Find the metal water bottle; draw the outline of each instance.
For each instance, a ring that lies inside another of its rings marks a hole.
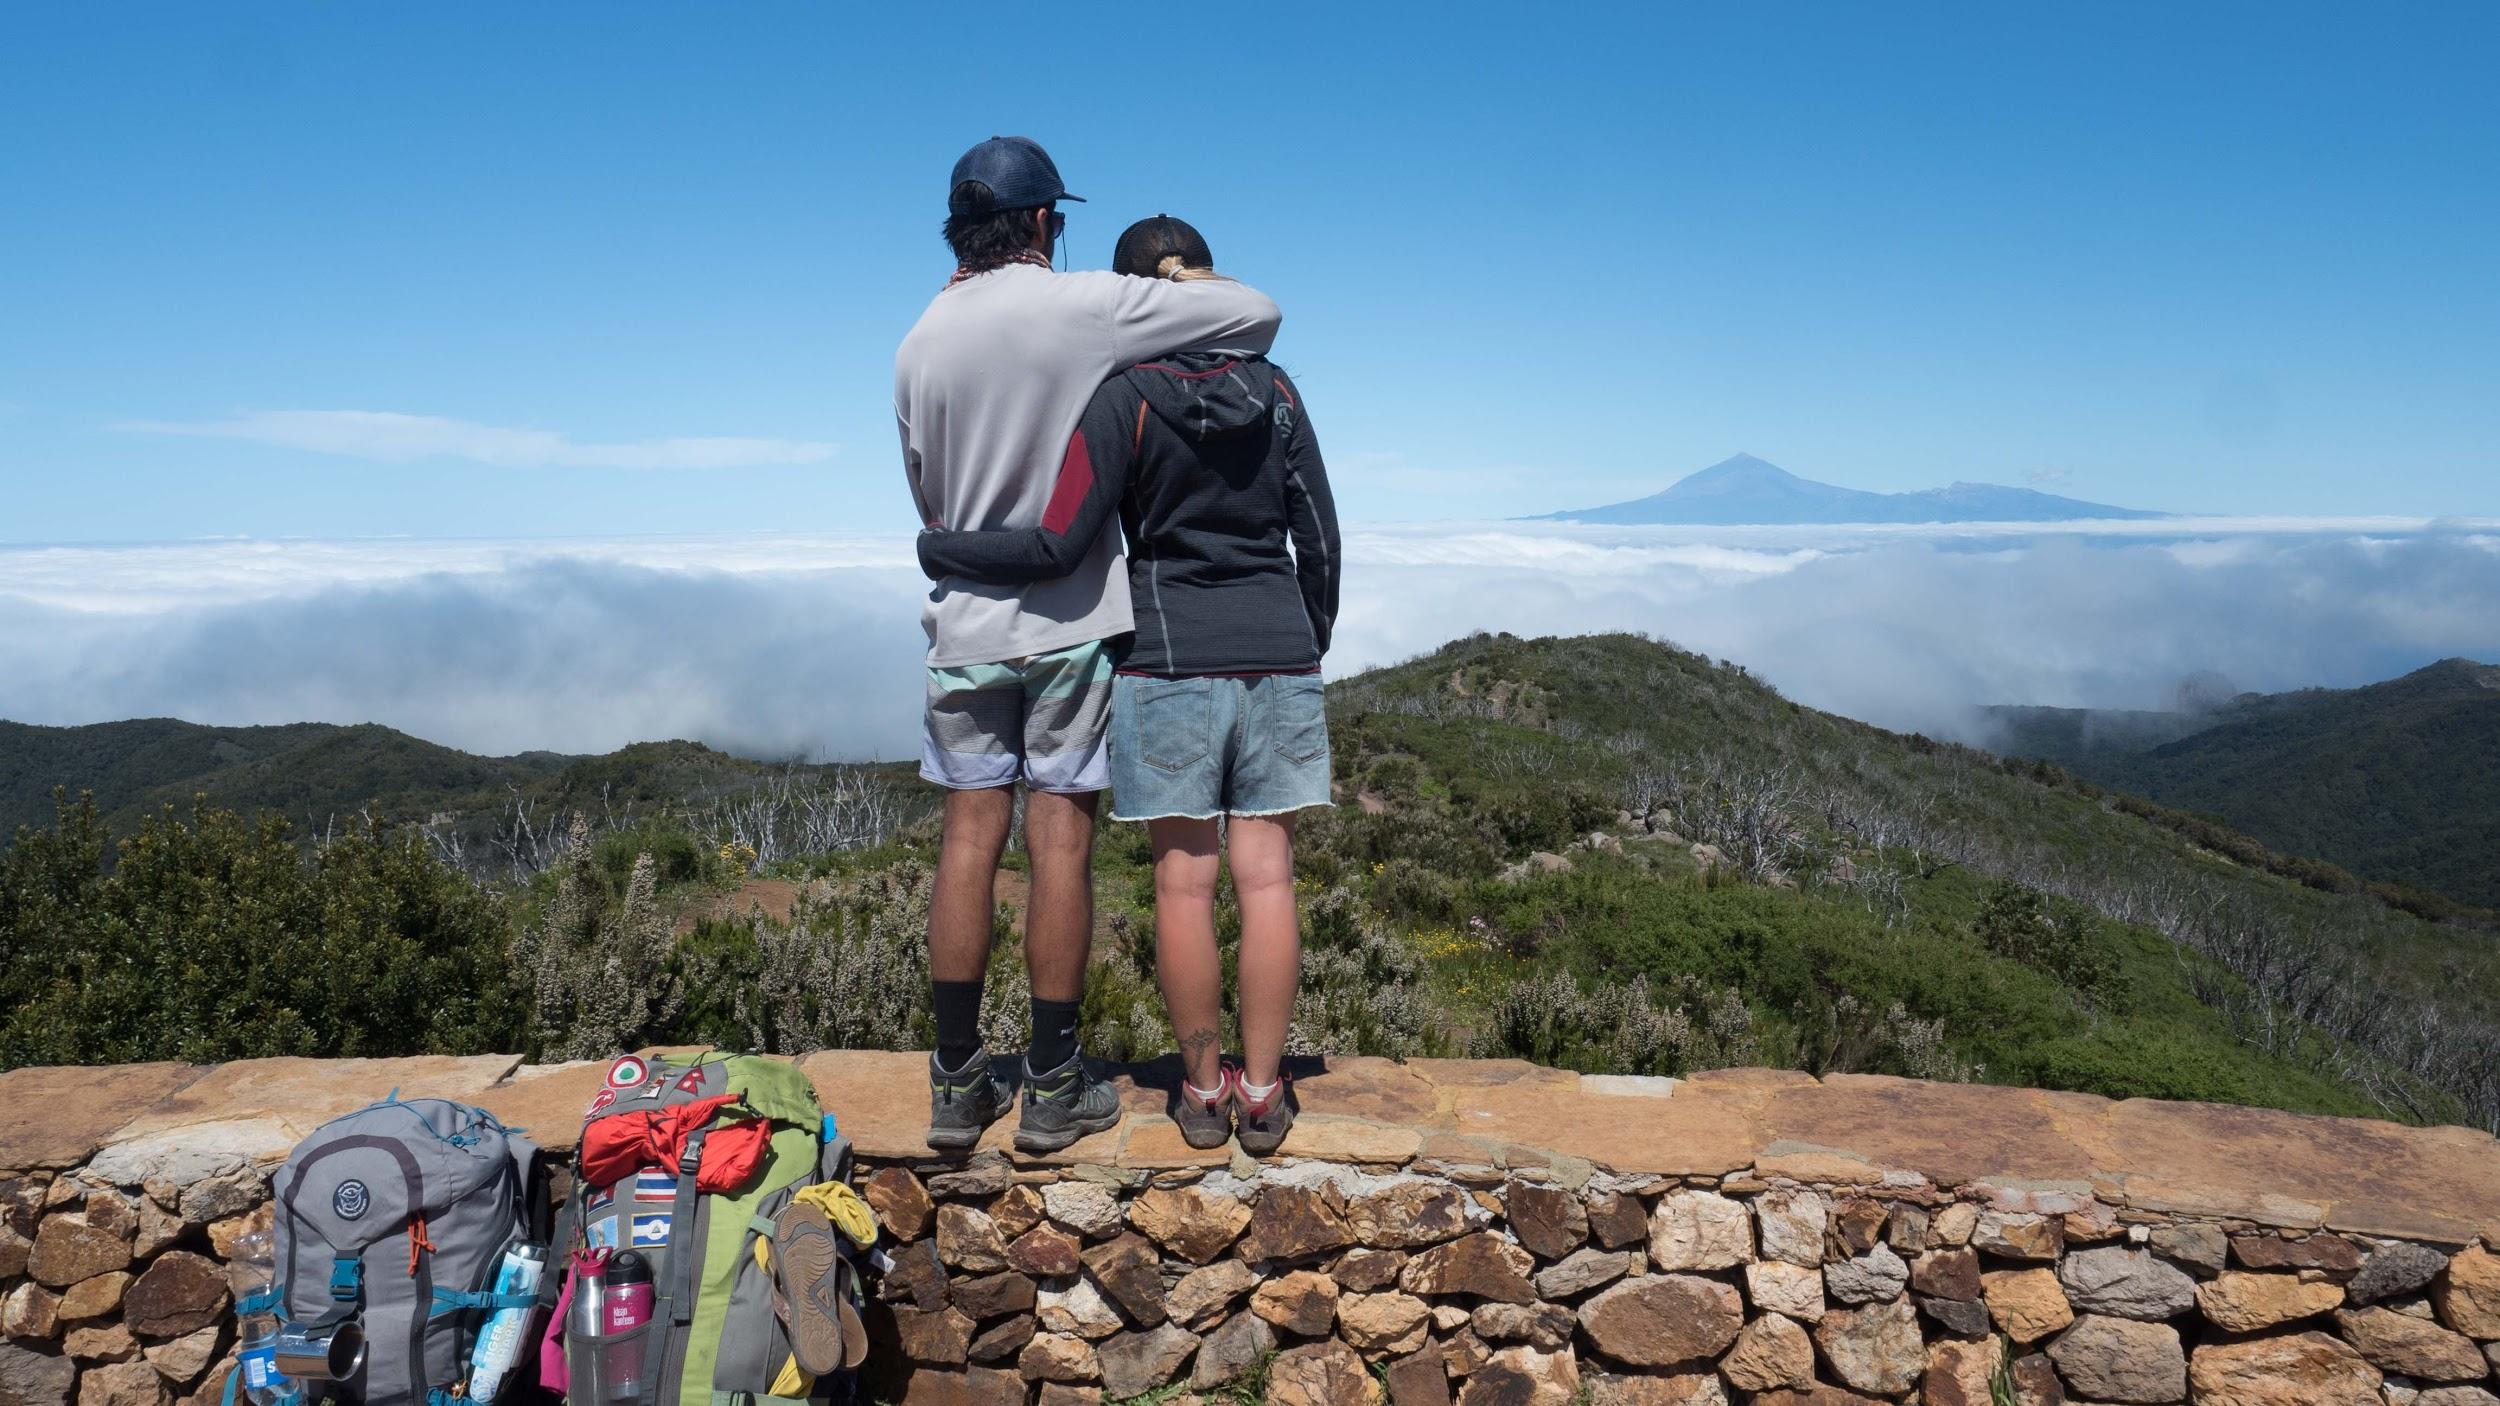
[[[479,1332],[471,1359],[468,1398],[477,1403],[492,1403],[529,1344],[536,1305],[532,1303],[495,1309]],[[532,1243],[517,1243],[507,1248],[492,1284],[494,1294],[535,1296],[545,1271],[546,1249]]]
[[[606,1249],[573,1252],[572,1261],[573,1288],[568,1311],[568,1332],[581,1337],[597,1337],[606,1334],[606,1304],[603,1274],[610,1254]]]

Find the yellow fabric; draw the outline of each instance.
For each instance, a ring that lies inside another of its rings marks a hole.
[[[860,1249],[868,1249],[877,1236],[876,1222],[871,1209],[850,1185],[839,1181],[829,1181],[802,1187],[794,1193],[794,1200],[817,1206],[840,1232]]]
[[[873,1212],[848,1184],[835,1181],[801,1187],[793,1193],[793,1200],[813,1205],[824,1212],[836,1229],[862,1250],[872,1246],[877,1232]],[[783,1363],[767,1394],[781,1398],[805,1398],[811,1395],[815,1379],[803,1371],[793,1355]],[[769,1275],[773,1270],[770,1239],[759,1235],[752,1240],[754,1258],[759,1269]]]

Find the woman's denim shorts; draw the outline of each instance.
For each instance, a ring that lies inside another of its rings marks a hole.
[[[1317,674],[1167,679],[1123,674],[1114,679],[1110,729],[1113,818],[1120,820],[1279,815],[1330,803],[1330,758],[1322,680]]]

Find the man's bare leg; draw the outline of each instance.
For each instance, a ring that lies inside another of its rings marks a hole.
[[[990,960],[995,908],[995,877],[1013,815],[1013,787],[950,791],[945,801],[942,843],[930,908],[928,935],[930,966],[939,1020],[938,1041],[941,1063],[956,1068],[979,1046],[977,1023],[980,989]],[[966,984],[973,1018],[968,1026],[961,1017]]]
[[[1025,1152],[1053,1151],[1116,1125],[1121,1115],[1117,1091],[1085,1069],[1078,1043],[1078,1021],[1092,932],[1093,903],[1091,861],[1097,793],[1065,794],[1028,791],[1025,830],[1031,875],[1026,934],[1026,959],[1032,987],[1033,1040],[1025,1061],[1024,1099],[1014,1144]]]
[[[1098,793],[1066,794],[1028,791],[1024,839],[1030,863],[1030,885],[1024,947],[1031,986],[1032,1039],[1028,1057],[1031,1069],[1039,1071],[1059,1068],[1077,1053],[1077,1031],[1093,922],[1091,858]]]
[[[944,1151],[968,1151],[1011,1104],[1012,1086],[993,1071],[979,1036],[979,1014],[994,922],[994,880],[1013,814],[1012,787],[949,791],[945,804],[943,839],[931,901],[928,937],[938,1048],[932,1056],[930,1147]]]

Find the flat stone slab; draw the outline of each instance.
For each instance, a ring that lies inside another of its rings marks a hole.
[[[2182,1209],[2198,1204],[2262,1202],[2233,1213],[2295,1226],[2302,1211],[2334,1229],[2461,1245],[2500,1219],[2500,1144],[2487,1134],[2459,1127],[2413,1128],[2371,1120],[2319,1117],[2235,1106],[2131,1100],[2112,1106],[2103,1121],[2102,1171],[2118,1177],[2130,1204],[2164,1197]]]
[[[2094,1169],[2092,1155],[2060,1126],[2060,1117],[2106,1108],[2107,1100],[2028,1089],[1926,1082],[1882,1076],[1832,1075],[1813,1085],[1790,1085],[1769,1090],[1761,1120],[1775,1138],[1850,1155],[1876,1169],[1913,1171],[1942,1186],[1992,1178],[2087,1179]]]
[[[852,1141],[856,1155],[883,1160],[901,1160],[934,1157],[925,1140],[929,1114],[929,1057],[925,1052],[819,1051],[798,1058],[798,1067],[811,1079],[822,1107],[836,1116],[838,1131]]]
[[[215,1067],[121,1124],[105,1140],[113,1144],[210,1124],[266,1130],[250,1144],[260,1149],[254,1160],[276,1160],[304,1136],[327,1120],[396,1094],[403,1099],[442,1097],[475,1103],[521,1061],[513,1054],[334,1060],[289,1057],[239,1061]]]
[[[1700,1176],[1748,1175],[1833,1184],[1958,1186],[2002,1205],[2100,1200],[2152,1212],[2213,1216],[2450,1244],[2500,1237],[2500,1143],[2478,1131],[2036,1090],[1754,1069],[1707,1071],[1679,1079],[1585,1076],[1521,1062],[1332,1057],[1291,1062],[1302,1113],[1284,1156],[1381,1168],[1413,1163]],[[569,1152],[606,1061],[529,1066],[503,1055],[382,1060],[258,1059],[207,1069],[167,1064],[0,1073],[0,1171],[65,1169],[109,1147],[165,1148],[273,1162],[320,1122],[389,1095],[454,1097],[482,1105],[550,1150]],[[823,1051],[796,1060],[860,1155],[874,1161],[941,1162],[926,1146],[927,1055],[912,1051]],[[1180,1066],[1171,1059],[1111,1071],[1125,1114],[1116,1127],[1040,1159],[1012,1152],[1013,1117],[993,1126],[979,1147],[1025,1166],[1090,1165],[1136,1172],[1228,1166],[1236,1150],[1188,1148],[1165,1112]]]
[[[87,1161],[138,1113],[153,1107],[205,1075],[209,1068],[175,1062],[96,1067],[29,1067],[0,1073],[0,1171],[61,1170]]]
[[[1528,1066],[1495,1079],[1479,1079],[1476,1071],[1433,1062],[1423,1071],[1444,1093],[1451,1132],[1506,1144],[1505,1160],[1514,1165],[1535,1165],[1539,1159],[1519,1155],[1525,1151],[1582,1159],[1603,1169],[1691,1175],[1722,1175],[1748,1167],[1769,1140],[1754,1112],[1752,1097],[1682,1082],[1667,1096],[1626,1097],[1612,1092],[1586,1093],[1577,1074]]]
[[[521,1065],[473,1100],[544,1150],[566,1154],[577,1147],[587,1106],[603,1086],[610,1061],[590,1060],[544,1065]]]

